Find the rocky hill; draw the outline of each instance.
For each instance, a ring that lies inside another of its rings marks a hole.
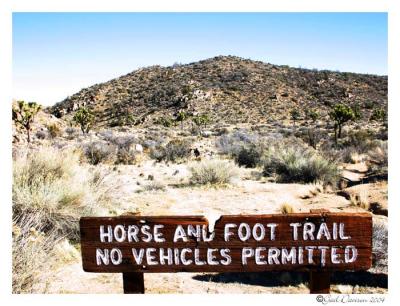
[[[84,89],[49,108],[50,112],[59,118],[70,118],[80,106],[87,106],[96,114],[97,126],[113,126],[134,124],[147,126],[159,122],[161,118],[171,118],[181,109],[190,114],[207,114],[213,123],[269,123],[290,118],[290,110],[296,108],[303,112],[307,109],[316,109],[322,116],[326,116],[331,106],[339,101],[360,109],[363,120],[369,120],[372,110],[378,108],[387,108],[387,76],[380,76],[354,73],[314,70],[277,65],[231,56],[220,56],[184,65],[175,64],[169,67],[153,66],[136,70],[128,74],[104,83],[94,85]]]

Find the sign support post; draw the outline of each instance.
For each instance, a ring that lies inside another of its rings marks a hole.
[[[144,276],[143,272],[124,272],[123,274],[122,272],[123,278],[123,286],[124,294],[143,294],[145,293],[144,280]]]
[[[309,287],[311,295],[312,294],[323,294],[330,293],[330,281],[331,273],[329,272],[320,272],[312,271],[311,273],[310,271]]]
[[[309,284],[310,294],[321,294],[330,293],[330,283],[331,273],[329,272],[324,272],[310,271],[309,276]],[[311,208],[310,213],[328,213],[329,211],[325,209],[312,209]]]
[[[143,272],[126,272],[122,273],[122,278],[124,289],[124,293],[130,293],[143,294],[144,292],[144,283]]]

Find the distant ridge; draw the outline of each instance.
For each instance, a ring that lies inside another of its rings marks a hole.
[[[297,107],[300,111],[313,108],[317,109],[322,115],[327,115],[331,105],[341,102],[353,106],[358,105],[364,120],[367,120],[375,107],[387,108],[387,76],[295,68],[255,61],[234,56],[219,56],[188,64],[165,67],[153,66],[138,69],[126,75],[86,88],[47,109],[58,118],[69,118],[81,106],[87,106],[95,113],[97,126],[111,126],[131,124],[151,125],[159,119],[175,115],[180,109],[192,114],[207,113],[214,122],[236,123],[240,122],[259,123],[288,119],[290,110]]]

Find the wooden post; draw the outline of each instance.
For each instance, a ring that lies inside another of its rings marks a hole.
[[[321,272],[312,271],[310,274],[309,284],[310,292],[311,294],[326,293],[330,293],[330,281],[331,273],[329,272]]]
[[[144,280],[144,274],[141,272],[124,272],[123,275],[123,284],[124,294],[143,294],[145,293]]]
[[[309,281],[309,286],[310,292],[311,294],[326,293],[330,293],[330,281],[331,273],[329,272],[322,272],[312,271],[310,272]],[[325,209],[311,209],[310,212],[313,213],[326,213],[330,211],[326,209]]]

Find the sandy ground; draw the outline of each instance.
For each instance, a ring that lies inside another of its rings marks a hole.
[[[363,211],[358,207],[354,206],[346,199],[333,193],[322,193],[319,186],[312,184],[307,185],[295,184],[278,184],[257,179],[257,173],[253,170],[241,169],[239,178],[229,186],[218,188],[189,186],[187,179],[189,174],[186,165],[169,165],[148,161],[139,166],[120,166],[114,170],[108,179],[118,186],[115,200],[119,205],[114,214],[132,213],[146,215],[198,215],[213,216],[221,214],[250,214],[279,213],[282,203],[290,203],[296,212],[306,212],[314,208],[324,208],[333,211]],[[308,275],[284,273],[185,273],[145,274],[145,287],[147,293],[308,293]],[[46,290],[50,293],[122,293],[122,274],[108,274],[86,273],[82,270],[79,251],[75,250],[71,260],[55,271],[53,279]],[[388,275],[376,275],[365,271],[362,276],[340,275],[332,282],[331,292],[346,293],[384,293]],[[164,190],[146,190],[145,186],[155,183],[163,185]],[[364,282],[361,287],[356,284],[354,277]]]

